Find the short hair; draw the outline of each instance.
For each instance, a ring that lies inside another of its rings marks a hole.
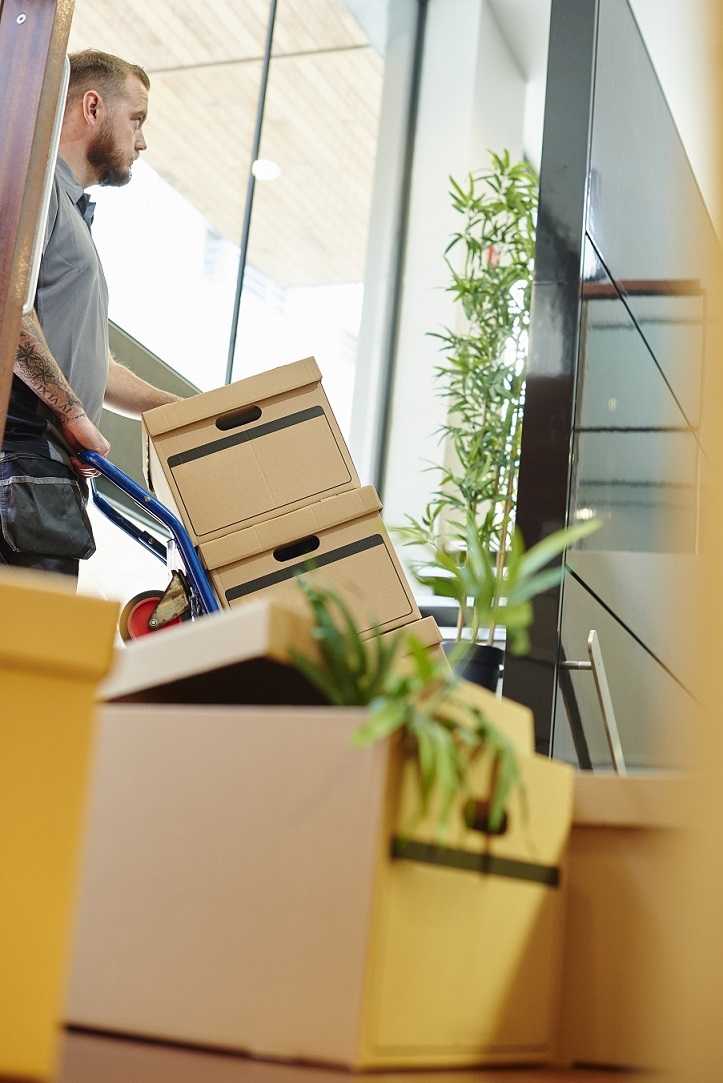
[[[136,77],[146,89],[150,89],[150,79],[144,69],[111,54],[96,50],[87,49],[70,55],[70,77],[67,100],[69,104],[90,89],[95,89],[108,96],[117,96],[123,92],[128,75]]]

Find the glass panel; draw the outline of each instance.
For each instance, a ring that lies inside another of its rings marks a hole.
[[[361,316],[368,224],[375,171],[390,0],[279,0],[257,179],[233,374],[237,377],[313,354],[323,371],[325,387],[343,430],[349,432],[357,343]],[[398,32],[413,34],[417,11],[415,0],[394,0],[394,24]]]
[[[584,284],[579,369],[577,425],[574,438],[574,470],[570,506],[570,520],[600,517],[602,529],[568,554],[568,566],[591,591],[618,616],[619,620],[685,683],[691,664],[684,627],[698,531],[698,478],[700,451],[695,431],[689,426],[654,354],[599,263],[588,240],[585,263],[588,277]],[[691,342],[686,338],[687,322],[681,327],[670,315],[655,325],[658,345],[672,358],[683,343],[700,346],[696,324]],[[693,366],[691,383],[699,376],[699,367]]]
[[[583,586],[568,575],[565,582],[562,630],[562,643],[566,658],[571,661],[587,661],[587,638],[591,628],[597,631],[627,767],[633,769],[680,765],[681,726],[692,719],[695,706],[689,694]],[[592,673],[588,671],[570,671],[567,689],[563,678],[558,681],[552,755],[577,764],[581,737],[593,768],[611,768],[611,759],[605,735],[604,724]],[[580,718],[582,733],[577,733],[578,745],[576,749],[571,726]]]
[[[607,0],[599,6],[595,98],[587,226],[609,270],[628,297],[631,310],[642,324],[658,311],[658,302],[650,299],[651,288],[663,293],[661,300],[667,312],[665,292],[688,289],[699,292],[704,285],[706,258],[715,240],[709,217],[660,85],[654,73],[627,0]],[[676,394],[687,405],[688,357],[687,351],[668,372]],[[677,317],[684,304],[675,300],[672,307]],[[695,404],[688,406],[694,416]],[[665,356],[659,359],[665,368]],[[694,355],[689,363],[698,363]]]
[[[93,232],[109,282],[111,318],[165,361],[204,390],[224,382],[244,205],[270,0],[246,0],[242,6],[225,0],[186,0],[181,6],[173,0],[128,0],[121,8],[110,0],[77,0],[69,49],[101,48],[145,67],[151,78],[149,117],[145,127],[148,149],[134,168],[133,182],[124,189],[95,189],[98,205]]]

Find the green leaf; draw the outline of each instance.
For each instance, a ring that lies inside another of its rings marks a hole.
[[[593,519],[568,528],[559,530],[549,535],[526,552],[521,562],[521,572],[526,575],[544,566],[550,560],[581,539],[590,535],[599,529],[601,524],[599,520]]]

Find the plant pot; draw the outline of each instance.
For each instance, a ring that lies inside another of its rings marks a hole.
[[[495,692],[498,684],[500,672],[504,657],[504,652],[501,648],[485,645],[476,644],[459,664],[455,668],[457,675],[467,680],[491,691]],[[449,640],[442,644],[446,655],[450,655],[457,645],[456,641]]]

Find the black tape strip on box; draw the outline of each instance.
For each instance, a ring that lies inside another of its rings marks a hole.
[[[560,887],[560,872],[559,867],[495,856],[488,853],[481,853],[446,847],[395,836],[391,843],[391,858],[398,860],[406,860],[420,863],[437,865],[447,868],[473,872],[484,875],[490,875],[531,882],[553,888]]]
[[[270,434],[305,422],[321,416],[325,416],[323,407],[318,405],[257,426],[251,429],[225,437],[173,455],[168,457],[168,464],[171,469],[187,463]]]
[[[384,545],[384,539],[379,533],[338,548],[310,559],[250,581],[230,588],[224,593],[228,602],[269,587],[376,547]]]

